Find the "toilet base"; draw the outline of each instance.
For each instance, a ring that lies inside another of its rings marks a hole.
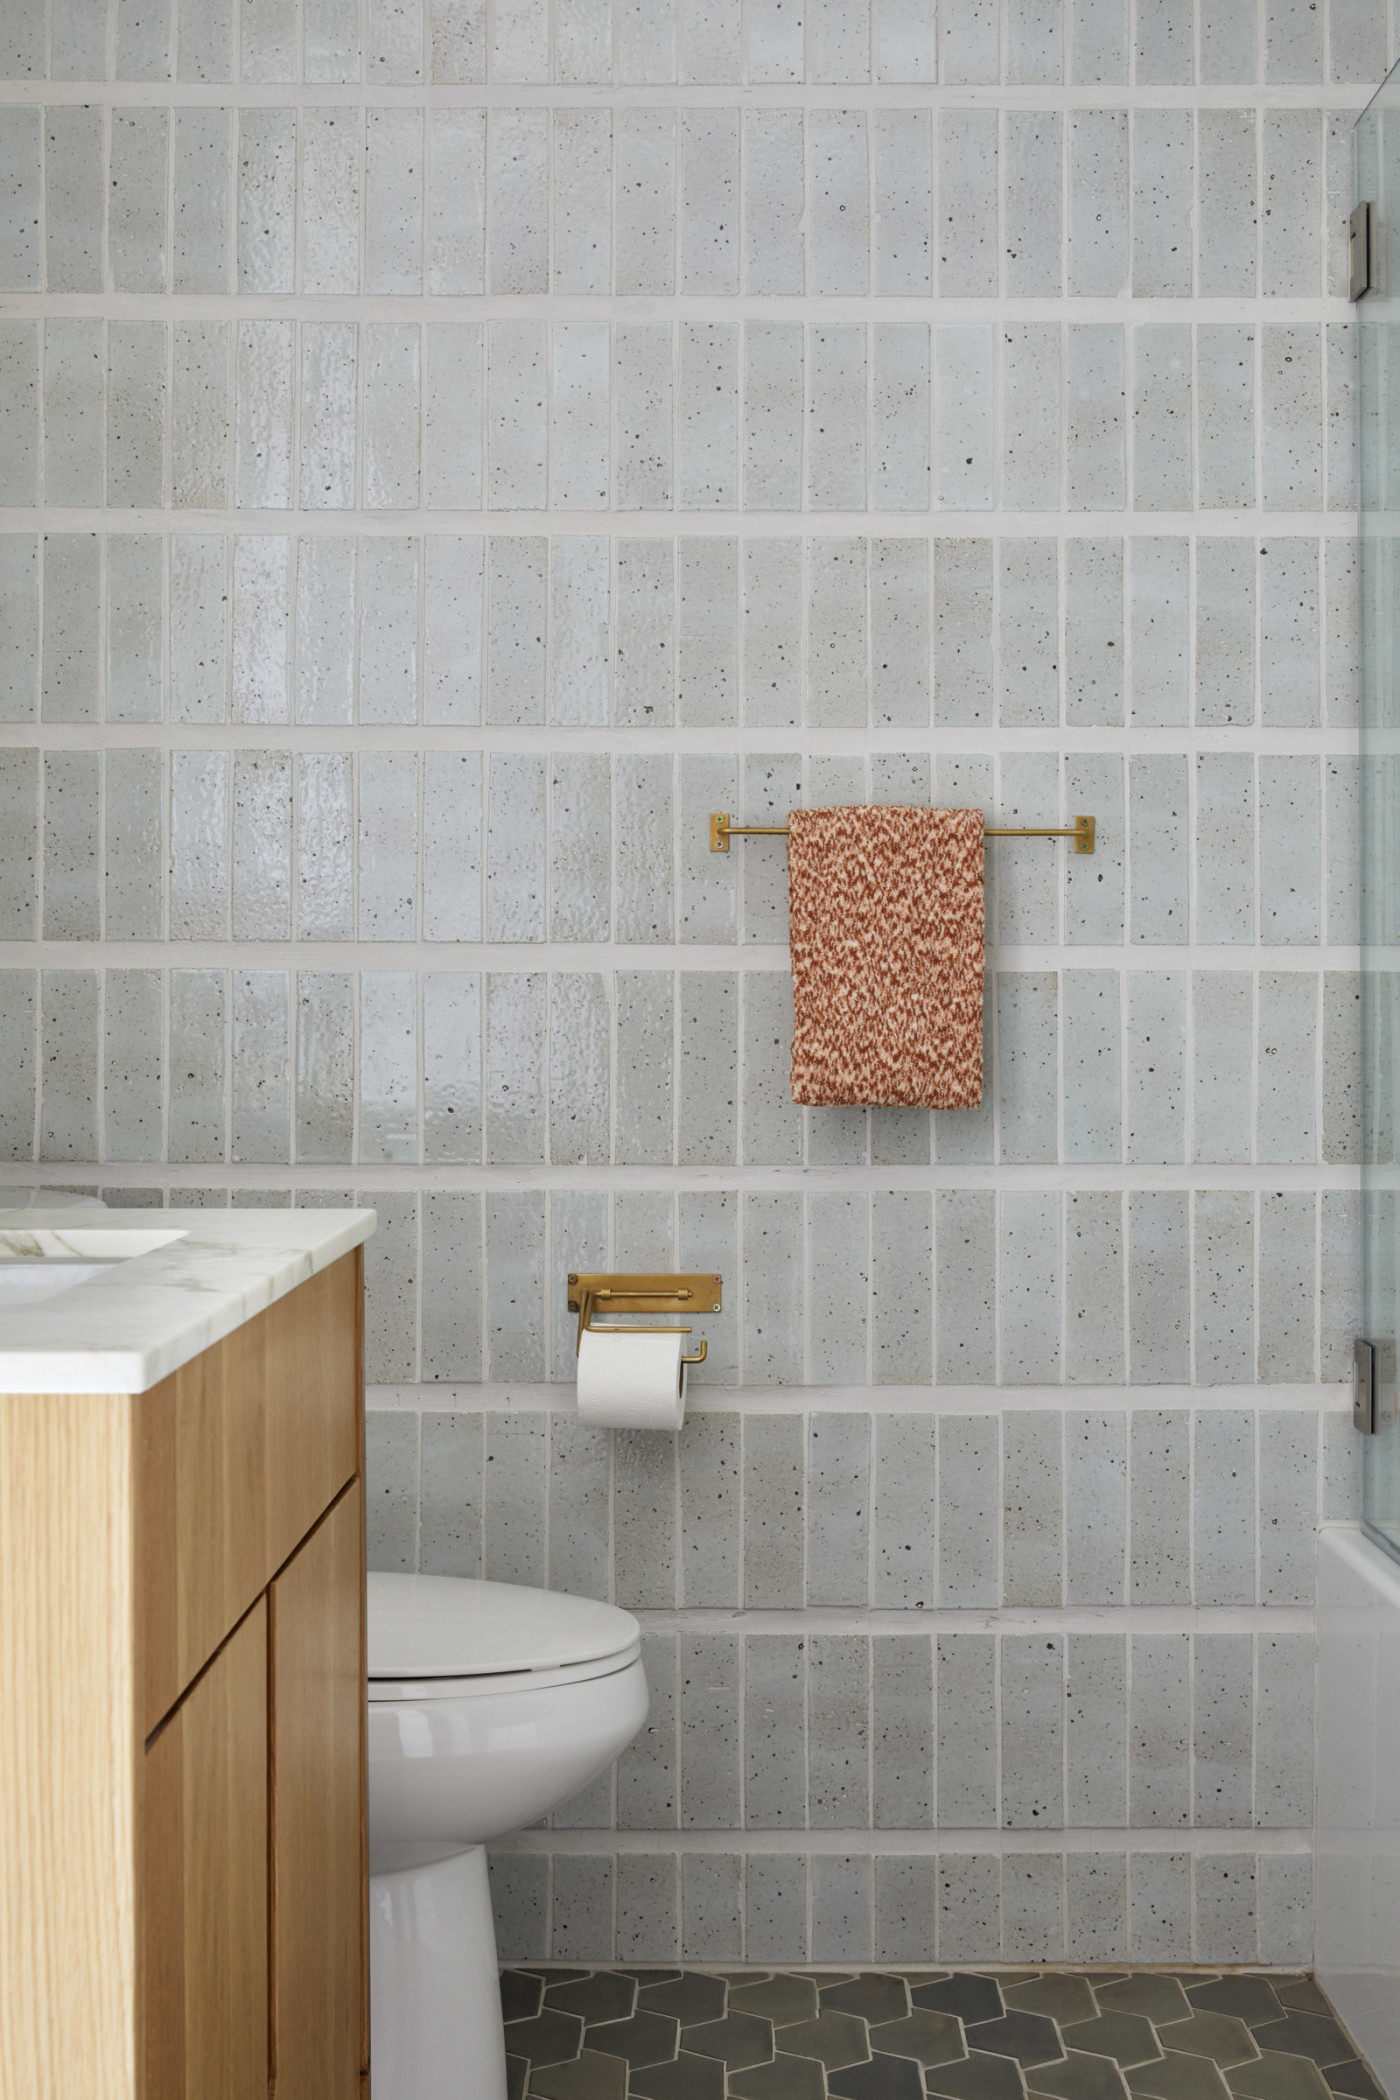
[[[506,2070],[493,1915],[484,1847],[478,1846],[428,1866],[370,1876],[371,2100],[507,2100]]]

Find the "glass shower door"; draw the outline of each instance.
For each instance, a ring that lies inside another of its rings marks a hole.
[[[1363,1515],[1366,1531],[1400,1559],[1400,1412],[1397,1408],[1397,1338],[1400,1334],[1400,1273],[1397,1269],[1397,1019],[1400,958],[1400,607],[1400,310],[1391,291],[1400,296],[1400,82],[1393,73],[1357,123],[1357,196],[1369,203],[1369,285],[1358,303],[1360,414],[1361,900],[1362,1334],[1370,1344],[1374,1430],[1363,1446]]]

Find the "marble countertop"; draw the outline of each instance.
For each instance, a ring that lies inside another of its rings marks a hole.
[[[372,1235],[377,1219],[372,1209],[169,1211],[37,1207],[0,1211],[0,1283],[23,1264],[45,1255],[65,1261],[104,1263],[43,1301],[6,1310],[0,1287],[0,1392],[143,1392]],[[116,1235],[136,1236],[148,1251],[113,1260]],[[156,1235],[180,1235],[152,1246]]]

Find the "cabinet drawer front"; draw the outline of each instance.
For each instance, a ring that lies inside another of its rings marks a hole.
[[[143,1734],[149,1734],[359,1467],[362,1422],[361,1257],[357,1248],[180,1369],[137,1402],[137,1598]]]

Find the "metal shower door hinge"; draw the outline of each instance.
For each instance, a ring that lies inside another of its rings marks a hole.
[[[1372,287],[1371,256],[1371,204],[1364,201],[1357,204],[1350,215],[1349,228],[1349,297],[1354,303]]]
[[[1371,1435],[1376,1433],[1375,1392],[1375,1350],[1371,1343],[1358,1338],[1353,1341],[1353,1425],[1362,1434]]]

